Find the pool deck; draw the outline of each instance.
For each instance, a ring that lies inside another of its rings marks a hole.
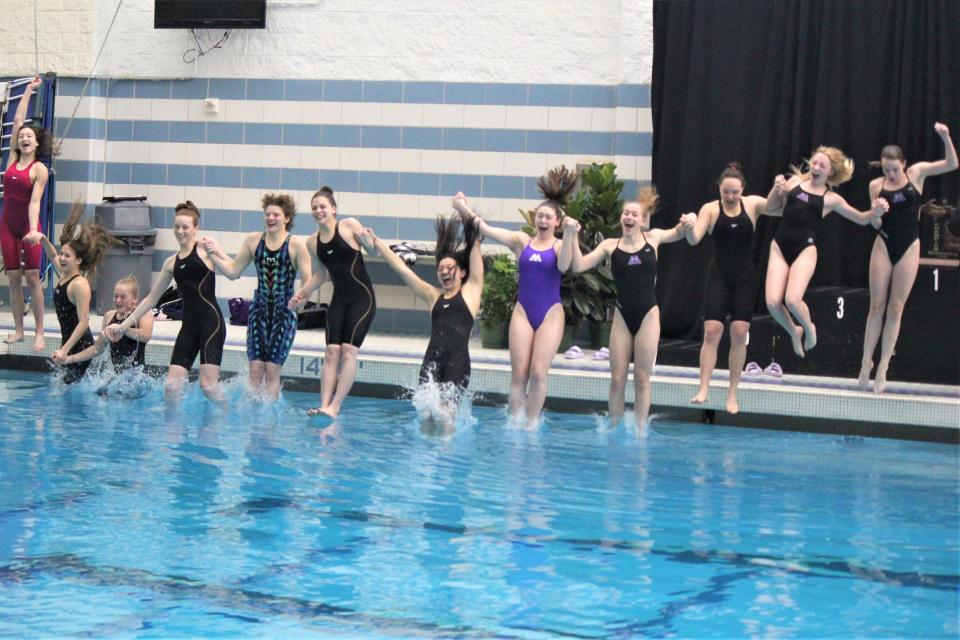
[[[728,372],[719,369],[712,379],[710,400],[703,406],[688,403],[698,387],[698,370],[686,367],[656,366],[653,374],[653,413],[668,419],[698,422],[702,420],[732,426],[761,427],[960,443],[960,386],[890,382],[882,396],[860,390],[855,379],[786,375],[781,378],[743,376],[739,389],[740,413],[732,417],[723,410]],[[356,390],[357,394],[396,395],[400,388],[414,386],[427,341],[423,336],[369,335],[360,353]],[[583,359],[569,360],[558,354],[551,370],[548,389],[548,408],[574,412],[597,412],[605,409],[609,382],[608,362],[592,360],[593,352],[587,350]],[[479,401],[503,402],[511,377],[508,351],[482,348],[477,338],[470,342],[472,361],[471,389]],[[323,330],[298,331],[293,350],[282,371],[287,388],[318,391],[324,347]],[[60,342],[59,326],[53,313],[46,314],[46,351],[39,353],[32,352],[32,318],[27,318],[27,340],[11,345],[0,342],[0,362],[5,368],[42,369]],[[147,349],[147,364],[166,367],[180,322],[164,321],[155,323],[154,337]],[[223,364],[225,374],[246,371],[245,327],[229,326]],[[13,322],[10,312],[0,312],[0,336],[12,332]],[[90,326],[100,328],[101,318],[93,315]],[[627,402],[632,402],[632,382],[627,386]]]

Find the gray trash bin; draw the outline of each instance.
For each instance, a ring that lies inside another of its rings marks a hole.
[[[134,197],[109,197],[95,207],[95,218],[119,243],[110,247],[96,271],[94,286],[97,313],[102,315],[105,311],[114,308],[113,291],[117,281],[133,274],[138,280],[141,299],[150,291],[153,268],[153,257],[157,231],[151,224],[151,208],[144,196]]]

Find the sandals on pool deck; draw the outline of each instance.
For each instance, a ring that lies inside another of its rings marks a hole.
[[[745,366],[744,374],[751,377],[757,377],[763,375],[763,369],[755,361],[751,361]]]
[[[783,377],[783,371],[780,365],[776,362],[772,362],[763,370],[763,374],[770,377],[779,378]]]
[[[777,363],[775,361],[770,363],[766,368],[761,368],[757,363],[752,361],[746,365],[744,372],[745,375],[751,377],[758,377],[762,375],[775,378],[781,378],[783,375],[782,367]]]
[[[604,360],[610,360],[609,350],[607,347],[603,347],[593,353],[592,359],[597,361]]]
[[[572,345],[564,354],[564,359],[582,359],[585,355],[580,347],[576,345]]]

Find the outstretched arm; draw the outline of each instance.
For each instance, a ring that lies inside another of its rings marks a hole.
[[[785,198],[787,191],[787,179],[782,174],[775,177],[773,186],[767,197],[767,208],[773,210],[782,208],[785,203]]]
[[[684,225],[683,221],[677,223],[673,228],[667,229],[654,228],[647,232],[648,237],[654,239],[657,245],[666,244],[676,242],[684,237],[683,229]]]
[[[430,285],[417,276],[401,258],[394,253],[384,241],[375,235],[372,229],[367,228],[357,237],[370,254],[379,253],[387,263],[415,293],[420,299],[431,305],[435,302],[438,295],[436,288]]]
[[[240,277],[246,267],[251,263],[256,244],[259,239],[259,234],[253,233],[245,239],[239,251],[234,259],[230,259],[228,255],[224,252],[217,241],[212,238],[206,236],[200,239],[199,244],[211,259],[219,272],[229,279],[234,280]],[[250,249],[252,244],[254,249]]]
[[[616,245],[617,239],[613,238],[609,238],[602,241],[598,246],[585,256],[581,253],[578,241],[573,248],[573,255],[572,269],[574,273],[580,273],[588,270],[598,265],[608,257]]]
[[[326,268],[322,265],[316,252],[316,242],[311,242],[305,241],[302,243],[304,259],[309,259],[309,263],[308,271],[300,271],[304,274],[309,273],[310,275],[303,280],[301,289],[294,294],[288,302],[288,308],[293,309],[298,309],[303,306],[313,292],[319,288],[329,277]],[[300,259],[298,256],[298,270],[303,268],[300,264]]]
[[[850,206],[842,196],[831,191],[824,196],[824,200],[825,210],[830,210],[835,211],[842,216],[860,225],[867,225],[874,218],[878,219],[888,210],[889,206],[886,200],[882,198],[878,198],[873,201],[871,209],[866,211],[859,211]]]
[[[58,251],[45,235],[41,234],[41,242],[49,262],[53,267],[57,274],[61,276],[62,272],[60,266],[58,257]]]
[[[467,281],[463,285],[462,290],[465,301],[473,316],[477,316],[481,300],[484,276],[484,269],[483,258],[481,250],[481,239],[479,236],[474,242],[469,255],[469,276]]]
[[[522,232],[516,232],[491,226],[469,207],[466,196],[462,192],[458,192],[452,199],[452,205],[454,209],[477,220],[482,235],[508,247],[518,256],[530,241],[529,236]]]
[[[61,360],[57,360],[54,353],[54,361],[58,364],[72,364],[87,361],[96,357],[104,351],[108,342],[104,332],[105,327],[109,325],[110,320],[116,312],[114,311],[108,311],[102,319],[101,332],[96,339],[93,345],[75,354],[69,355],[64,355]]]
[[[156,282],[148,295],[140,302],[136,308],[123,322],[107,326],[104,331],[111,341],[119,339],[143,316],[152,309],[173,280],[173,265],[177,255],[172,255],[166,259]]]
[[[687,241],[691,245],[697,245],[703,238],[716,220],[715,216],[719,213],[720,204],[717,200],[706,204],[701,207],[692,225],[689,224],[691,220],[688,213],[681,217],[681,222],[684,227],[684,235]]]

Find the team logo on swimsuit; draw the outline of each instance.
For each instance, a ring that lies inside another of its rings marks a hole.
[[[642,264],[640,257],[638,255],[634,255],[629,258],[627,265],[630,266],[638,265]]]
[[[534,253],[529,257],[528,261],[530,262],[534,262],[541,263],[542,261],[540,254],[536,253]]]
[[[808,237],[807,240],[807,244],[811,244],[810,245],[814,244],[814,238],[812,237]]]
[[[797,199],[804,202],[809,202],[809,197],[806,193],[801,191],[797,196]]]
[[[898,192],[894,195],[893,199],[893,203],[900,203],[906,201],[906,197],[902,192]]]

